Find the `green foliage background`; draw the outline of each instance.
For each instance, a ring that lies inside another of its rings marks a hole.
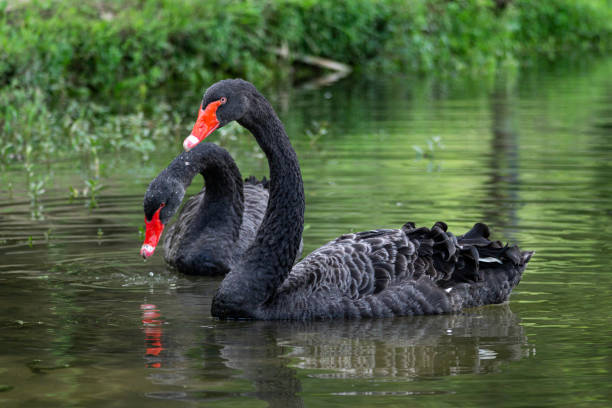
[[[147,124],[140,108],[150,90],[178,81],[200,89],[220,78],[239,76],[263,85],[290,74],[289,64],[279,61],[269,48],[287,45],[291,51],[334,59],[374,75],[392,75],[414,73],[452,77],[458,74],[479,75],[527,64],[543,56],[547,59],[608,52],[612,43],[612,13],[609,0],[510,0],[504,9],[497,6],[500,0],[265,0],[86,0],[0,1],[0,162],[24,159],[42,149],[48,155],[62,149],[71,151],[126,148],[153,149],[144,140],[152,140],[151,132],[166,134],[174,129],[179,120],[171,117],[171,111],[157,103],[156,124]],[[103,106],[75,102],[80,98],[92,99],[97,95],[118,96],[126,100],[128,116],[108,117]]]
[[[264,82],[270,80],[279,68],[276,59],[268,49],[286,42],[290,50],[330,58],[361,68],[382,68],[386,72],[452,73],[467,70],[475,72],[496,68],[501,62],[515,64],[527,57],[542,54],[550,58],[571,53],[609,50],[611,42],[612,14],[608,0],[551,0],[547,1],[513,0],[504,10],[497,10],[494,0],[343,0],[339,1],[307,0],[208,0],[54,1],[0,2],[0,82],[3,86],[17,81],[24,85],[40,85],[52,91],[67,85],[97,90],[117,89],[138,85],[157,86],[173,78],[206,84],[218,76],[240,76],[253,81]]]

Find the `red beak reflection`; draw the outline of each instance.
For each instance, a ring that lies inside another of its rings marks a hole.
[[[160,311],[156,305],[152,304],[142,304],[140,307],[142,311],[142,322],[145,336],[147,367],[150,368],[161,368],[162,364],[160,357],[160,353],[164,350],[162,343],[163,329],[162,331],[163,319],[162,321]]]

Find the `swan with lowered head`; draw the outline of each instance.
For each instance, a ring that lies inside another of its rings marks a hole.
[[[203,143],[190,151],[181,153],[150,183],[144,198],[144,206],[146,230],[145,241],[141,249],[141,255],[145,258],[152,256],[166,225],[179,208],[187,188],[199,172],[205,178],[205,186],[200,193],[190,198],[179,213],[178,219],[169,229],[164,240],[164,257],[168,266],[182,273],[196,275],[222,275],[228,272],[252,242],[263,218],[268,201],[268,183],[265,179],[261,181],[251,177],[243,182],[240,172],[230,154],[224,149],[212,143]]]

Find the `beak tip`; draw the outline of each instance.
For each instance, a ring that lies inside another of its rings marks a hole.
[[[183,145],[183,146],[186,152],[190,150],[197,145],[200,141],[195,135],[191,134],[184,140]]]
[[[152,256],[154,252],[155,248],[150,245],[146,244],[144,244],[141,249],[140,254],[145,260]]]

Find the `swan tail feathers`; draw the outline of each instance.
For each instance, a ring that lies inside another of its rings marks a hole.
[[[245,184],[257,185],[261,185],[264,189],[268,189],[269,191],[269,186],[270,182],[265,176],[260,180],[258,179],[254,176],[250,176],[247,178],[245,178]]]
[[[418,261],[423,266],[416,269],[447,292],[451,300],[451,308],[456,311],[462,308],[501,303],[507,300],[511,292],[518,284],[526,267],[534,252],[530,251],[521,251],[517,246],[489,240],[490,232],[489,227],[482,223],[477,223],[466,234],[455,236],[449,232],[445,223],[439,221],[431,228],[415,228],[413,223],[407,223],[402,228],[410,241],[418,243]]]

